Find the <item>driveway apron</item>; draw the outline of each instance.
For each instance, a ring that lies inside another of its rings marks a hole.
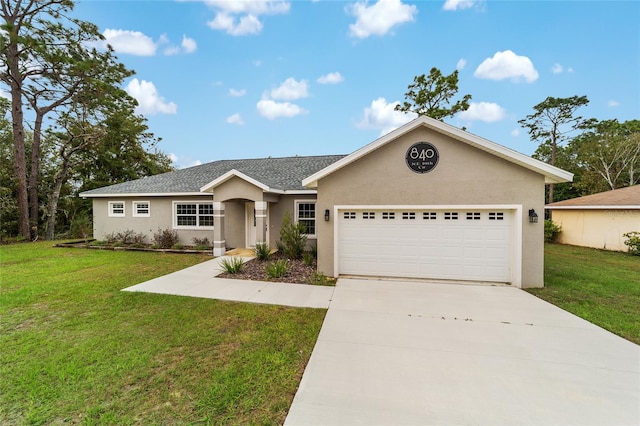
[[[515,425],[519,424],[542,425],[640,425],[640,347],[516,288],[505,286],[471,285],[401,281],[340,279],[317,342],[286,420],[285,425],[428,425]]]

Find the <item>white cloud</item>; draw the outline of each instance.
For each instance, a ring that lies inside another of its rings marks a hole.
[[[401,0],[378,0],[375,4],[368,6],[367,0],[346,6],[346,11],[356,17],[356,22],[349,26],[351,36],[362,39],[374,35],[385,35],[395,26],[407,22],[414,21],[414,17],[418,12],[416,5],[403,4]]]
[[[240,114],[239,113],[235,113],[227,118],[226,121],[227,123],[232,124],[243,125],[245,124]]]
[[[443,10],[452,11],[467,9],[472,7],[479,2],[475,0],[446,0],[443,6]]]
[[[515,137],[519,136],[520,132],[520,129],[519,128],[515,128],[511,131],[511,135]]]
[[[322,76],[317,79],[318,84],[337,84],[343,81],[344,79],[342,75],[338,72],[333,72]]]
[[[270,94],[272,99],[283,100],[293,100],[308,97],[308,84],[307,80],[296,81],[295,79],[290,77],[281,84],[278,88],[271,90]]]
[[[363,112],[363,117],[361,121],[357,123],[357,127],[363,129],[381,129],[380,135],[384,135],[417,117],[416,113],[406,113],[394,110],[398,102],[387,103],[386,99],[381,97],[372,101],[370,106],[365,108]]]
[[[173,102],[166,102],[164,98],[160,96],[155,86],[152,82],[148,82],[144,80],[138,81],[138,79],[134,77],[128,84],[125,89],[129,95],[136,99],[139,105],[136,108],[136,113],[142,114],[153,115],[158,113],[165,114],[177,114],[177,105]]]
[[[456,65],[456,69],[459,70],[465,69],[467,62],[465,59],[461,58],[462,59],[459,59]]]
[[[620,105],[620,103],[618,101],[614,100],[609,100],[607,104],[610,107],[616,107]]]
[[[210,28],[216,30],[221,30],[225,31],[229,34],[235,36],[251,34],[258,34],[262,31],[263,25],[255,15],[246,15],[241,17],[236,21],[236,17],[222,12],[217,14],[215,18],[207,23]]]
[[[195,52],[197,48],[197,44],[195,40],[186,36],[187,35],[183,35],[183,40],[182,38],[181,46],[183,49],[185,53],[191,53]]]
[[[234,14],[272,15],[286,13],[290,10],[290,3],[282,0],[254,0],[250,1],[210,0],[205,0],[205,3],[215,9],[223,11],[227,13]]]
[[[207,24],[211,29],[224,31],[231,35],[237,36],[251,34],[258,34],[262,31],[263,25],[259,18],[262,15],[270,15],[286,13],[290,10],[290,3],[282,0],[265,0],[243,1],[215,0],[207,0],[204,2],[217,11],[216,15],[213,20],[209,21]]]
[[[233,97],[241,97],[245,95],[247,93],[245,89],[237,90],[232,88],[230,89],[229,90],[229,95]]]
[[[475,77],[486,79],[497,80],[511,79],[512,81],[517,82],[522,78],[529,83],[536,81],[539,75],[533,64],[529,58],[525,56],[520,56],[509,50],[496,52],[492,58],[485,59],[478,67],[474,73]]]
[[[102,35],[106,38],[105,42],[112,46],[115,52],[135,55],[140,56],[151,56],[155,55],[158,44],[154,42],[152,38],[140,32],[135,31],[112,29],[106,29]],[[162,38],[159,43],[163,41]]]
[[[471,102],[468,110],[457,113],[457,117],[466,121],[472,121],[495,122],[504,119],[506,114],[506,110],[497,104],[484,102],[475,103]]]
[[[114,29],[106,29],[103,34],[106,40],[88,43],[89,47],[95,47],[101,49],[105,49],[107,44],[111,45],[115,52],[140,56],[152,56],[156,54],[158,48],[164,44],[171,44],[168,38],[164,33],[154,42],[152,38],[139,31],[135,31]],[[187,53],[193,53],[197,48],[197,44],[194,40],[184,35],[180,46],[170,45],[163,50],[163,54],[169,56],[177,54],[182,52]]]
[[[168,46],[163,52],[165,56],[171,56],[180,53],[180,48],[177,46]]]
[[[262,61],[260,60],[256,60],[252,62],[255,67],[260,67],[262,65]]]
[[[564,67],[561,64],[557,63],[556,63],[552,66],[551,70],[553,74],[560,74],[564,72],[571,73],[575,72],[574,71],[572,67],[565,68],[567,69],[565,71]]]
[[[308,112],[299,106],[289,102],[278,102],[268,99],[261,99],[256,106],[258,111],[262,116],[272,120],[279,117],[292,117],[303,114],[307,114]]]
[[[182,158],[173,153],[169,153],[168,156],[171,161],[173,166],[179,169],[182,169],[197,166],[203,163],[199,160],[194,160],[191,158]]]

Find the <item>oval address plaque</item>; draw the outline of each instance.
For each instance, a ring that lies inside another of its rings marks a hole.
[[[439,159],[439,152],[433,144],[426,142],[418,142],[409,148],[406,153],[406,163],[411,170],[417,173],[426,173],[434,169],[438,163]]]

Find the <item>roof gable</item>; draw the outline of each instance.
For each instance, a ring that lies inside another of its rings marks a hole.
[[[402,136],[422,126],[440,133],[530,170],[545,176],[545,183],[558,183],[572,181],[573,174],[525,155],[442,122],[428,117],[421,116],[385,135],[314,174],[309,176],[302,181],[303,187],[316,188],[319,180],[348,165]]]
[[[587,209],[608,208],[627,208],[640,209],[640,184],[628,187],[622,188],[585,196],[551,203],[546,206],[547,209]]]

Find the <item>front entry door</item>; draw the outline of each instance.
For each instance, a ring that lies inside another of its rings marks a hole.
[[[245,205],[245,219],[246,225],[245,229],[246,241],[246,248],[255,247],[256,241],[256,225],[255,202],[247,202]]]

